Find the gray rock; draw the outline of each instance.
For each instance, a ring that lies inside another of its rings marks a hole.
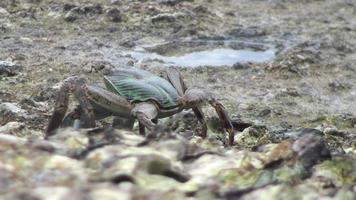
[[[122,20],[122,16],[120,10],[116,8],[111,8],[107,10],[106,10],[105,14],[109,21],[116,22],[121,22]]]
[[[111,4],[114,5],[118,5],[122,4],[122,0],[111,0]]]
[[[65,21],[69,22],[73,22],[80,18],[85,17],[90,17],[98,15],[103,13],[103,7],[99,4],[95,4],[93,5],[91,4],[80,7],[70,4],[68,4],[62,9],[66,10],[70,9],[69,12],[66,13],[64,17]]]
[[[182,2],[194,2],[194,0],[159,0],[158,3],[164,5],[170,6],[174,6]]]
[[[11,121],[15,119],[21,119],[29,117],[27,111],[21,108],[20,108],[18,104],[14,103],[5,102],[0,104],[0,120],[2,117],[3,121]]]
[[[25,139],[15,136],[6,134],[0,134],[0,145],[7,145],[11,146],[10,145],[14,147],[15,146],[21,146],[25,145],[26,141]]]
[[[17,132],[21,130],[25,127],[25,124],[21,122],[17,122],[13,121],[14,122],[9,122],[3,126],[0,126],[0,133],[9,134]]]
[[[266,33],[265,31],[260,29],[257,27],[248,27],[246,28],[238,28],[231,30],[228,34],[234,37],[258,37],[266,35]]]
[[[18,74],[23,68],[23,67],[14,63],[6,61],[0,61],[0,76],[4,75],[5,76],[14,76]]]
[[[317,135],[321,136],[324,134],[320,130],[311,128],[302,128],[298,129],[290,130],[286,132],[285,132],[283,137],[286,139],[289,138],[295,140],[306,135]]]
[[[89,16],[93,16],[98,15],[103,13],[103,7],[99,4],[90,4],[85,6],[84,6],[80,9],[82,10],[84,15]]]
[[[330,159],[331,157],[330,152],[321,136],[314,134],[308,134],[295,141],[292,147],[293,151],[297,153],[297,157],[299,162],[306,168],[310,168],[316,164],[317,162],[322,161],[326,159]]]
[[[111,72],[111,71],[114,67],[111,63],[103,60],[91,60],[93,61],[88,61],[83,68],[83,71],[87,73],[96,73],[100,72],[104,74],[107,74]]]
[[[68,22],[73,22],[77,20],[80,16],[79,11],[78,13],[78,8],[75,8],[71,10],[64,16],[64,20]]]
[[[152,17],[151,20],[152,23],[167,22],[175,22],[179,17],[183,17],[186,15],[183,13],[161,13],[159,14],[158,14]]]
[[[232,67],[233,69],[238,70],[244,69],[248,69],[249,67],[248,63],[244,63],[239,62],[235,63]]]
[[[0,8],[0,16],[8,16],[9,14],[7,10],[1,7]]]

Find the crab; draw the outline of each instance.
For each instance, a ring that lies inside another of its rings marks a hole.
[[[174,67],[169,67],[166,71],[166,79],[162,78],[147,71],[133,68],[129,69],[118,69],[114,71],[109,75],[103,77],[106,88],[101,87],[88,84],[85,78],[76,76],[70,77],[64,80],[57,96],[54,110],[46,130],[46,138],[55,134],[55,130],[68,120],[79,121],[76,128],[86,128],[95,127],[95,121],[111,116],[116,116],[121,117],[127,120],[127,126],[132,128],[135,120],[137,119],[139,123],[139,131],[141,135],[146,135],[145,128],[152,132],[157,128],[158,119],[168,117],[187,109],[192,109],[201,124],[201,132],[199,135],[205,139],[207,136],[207,124],[201,108],[206,103],[210,104],[216,111],[223,127],[228,133],[228,143],[231,147],[234,143],[234,137],[235,131],[228,114],[223,105],[215,99],[214,95],[210,91],[193,88],[187,88],[178,69]],[[79,103],[79,107],[66,115],[70,94],[73,94]]]

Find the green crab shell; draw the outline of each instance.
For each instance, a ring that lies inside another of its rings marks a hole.
[[[129,101],[134,102],[146,102],[152,100],[157,102],[161,108],[167,108],[165,109],[173,108],[178,106],[180,97],[178,93],[171,83],[164,79],[148,72],[143,70],[135,69],[121,69],[114,71],[110,76],[104,76],[104,80],[105,84],[109,91],[113,92],[126,97]]]

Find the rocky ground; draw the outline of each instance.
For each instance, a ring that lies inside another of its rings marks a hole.
[[[356,3],[351,0],[265,0],[228,0],[224,1],[200,0],[71,0],[1,0],[0,6],[0,199],[280,199],[355,199],[356,193],[356,64]],[[212,108],[204,108],[209,123],[209,138],[204,140],[194,134],[199,125],[191,112],[188,111],[159,122],[168,129],[163,130],[160,138],[150,141],[138,135],[137,127],[132,131],[111,128],[111,119],[100,121],[99,128],[75,130],[70,128],[59,130],[57,135],[44,141],[44,131],[53,108],[54,98],[62,80],[73,75],[85,76],[93,83],[101,84],[101,76],[117,68],[136,67],[162,75],[168,63],[158,59],[137,59],[129,53],[138,47],[146,47],[146,50],[164,55],[177,55],[209,48],[207,44],[219,44],[225,41],[237,41],[243,43],[272,45],[276,52],[275,59],[261,63],[245,62],[223,67],[203,66],[192,68],[180,68],[187,85],[210,89],[226,107],[239,131],[235,137],[236,144],[232,147],[223,147],[224,136]],[[242,122],[250,126],[244,129],[237,126]]]

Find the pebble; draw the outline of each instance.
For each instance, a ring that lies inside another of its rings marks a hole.
[[[122,20],[122,18],[120,10],[116,8],[111,8],[107,10],[106,10],[105,14],[109,21],[116,22],[121,22]]]
[[[25,123],[13,121],[11,122],[9,122],[3,126],[0,126],[0,134],[10,134],[18,132],[24,128],[25,127]]]
[[[18,104],[14,103],[5,102],[0,104],[0,121],[5,122],[21,120],[28,118],[28,116],[29,116],[27,111],[21,108],[20,108]]]
[[[5,9],[1,7],[0,8],[0,16],[8,16],[9,14],[9,12]]]
[[[14,63],[7,61],[1,61],[0,59],[0,76],[2,76],[3,75],[8,77],[17,75],[23,68],[23,67]]]
[[[326,144],[321,136],[314,134],[306,134],[294,142],[293,146],[292,147],[293,151],[297,153],[297,155],[298,159],[305,168],[309,168],[316,164],[319,160],[320,161],[331,158],[330,152]]]

